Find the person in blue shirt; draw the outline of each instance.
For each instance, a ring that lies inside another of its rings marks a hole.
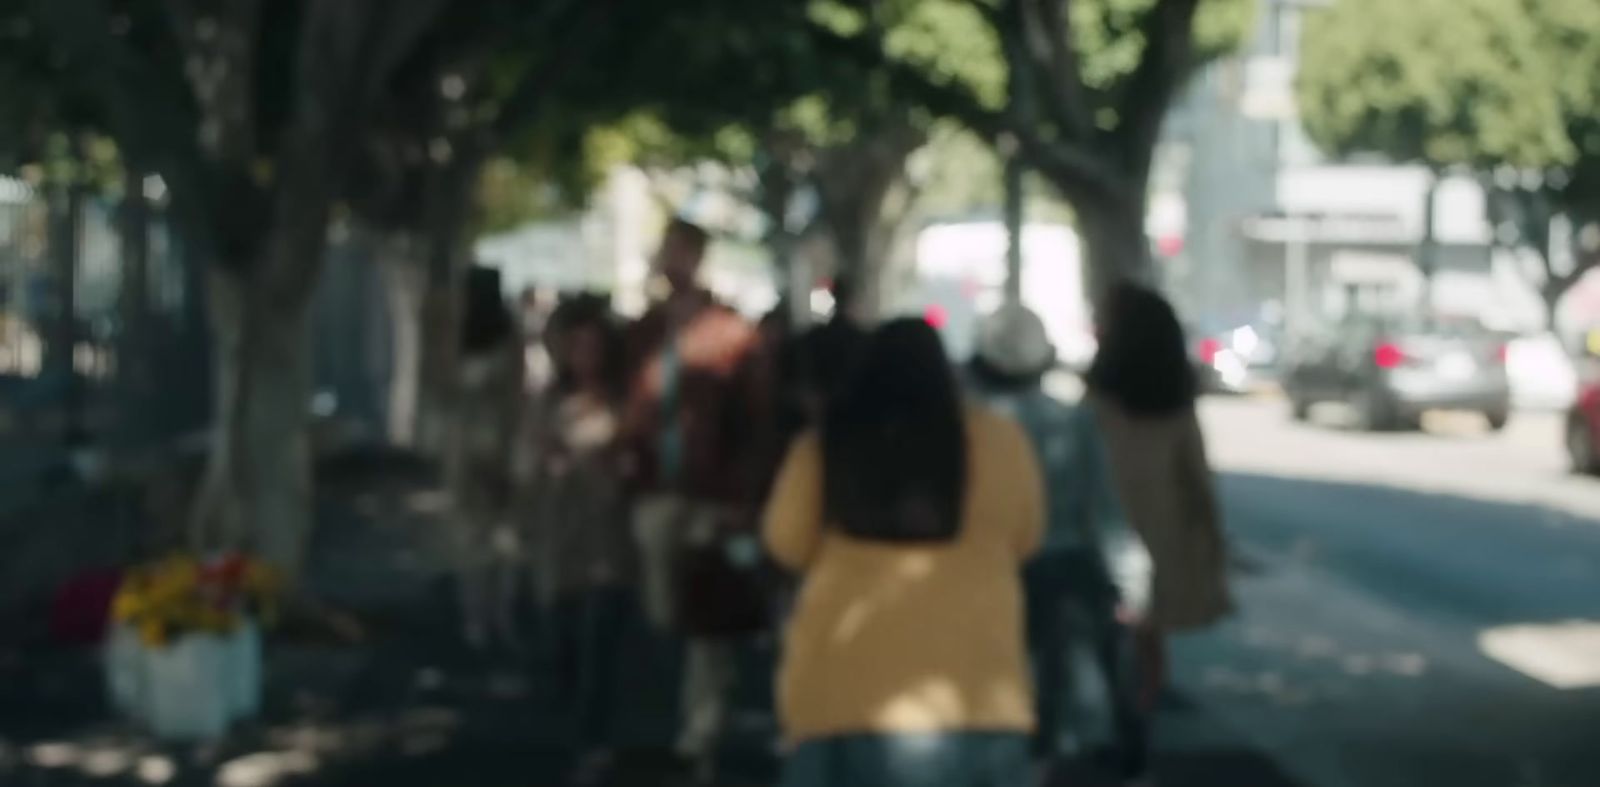
[[[1033,441],[1046,482],[1048,514],[1044,548],[1025,570],[1029,644],[1035,671],[1038,726],[1034,746],[1036,760],[1046,770],[1084,744],[1083,719],[1076,719],[1077,693],[1072,681],[1074,644],[1089,648],[1111,698],[1116,771],[1131,783],[1143,777],[1147,766],[1147,726],[1132,668],[1131,625],[1147,593],[1148,561],[1135,534],[1126,526],[1095,416],[1087,405],[1063,400],[1045,390],[1044,380],[1056,367],[1057,354],[1039,317],[1020,304],[1008,304],[981,323],[977,351],[967,370],[973,390],[987,405],[1015,419]]]

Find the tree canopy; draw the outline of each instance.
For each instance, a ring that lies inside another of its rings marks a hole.
[[[902,98],[961,121],[984,139],[1011,148],[1074,207],[1080,232],[1088,247],[1093,288],[1119,277],[1149,275],[1149,254],[1142,223],[1154,154],[1168,110],[1191,76],[1210,61],[1237,46],[1250,29],[1255,3],[1248,0],[896,0],[880,3],[863,0],[827,0],[815,16],[820,36],[843,55],[874,64],[888,74]],[[945,31],[932,38],[906,35],[903,31]],[[898,20],[898,25],[884,25],[885,14]]]
[[[1396,161],[1476,171],[1490,189],[1495,220],[1520,228],[1521,242],[1539,251],[1545,262],[1542,289],[1552,303],[1588,268],[1600,262],[1594,249],[1579,249],[1574,269],[1555,270],[1548,247],[1548,224],[1553,213],[1566,213],[1578,227],[1600,220],[1600,5],[1588,0],[1343,0],[1309,18],[1297,88],[1304,124],[1313,140],[1335,156],[1375,153]]]
[[[1415,0],[1403,4],[1380,0],[1343,0],[1309,18],[1297,88],[1306,129],[1314,141],[1337,156],[1376,151],[1396,160],[1445,167],[1451,165],[1545,167],[1572,164],[1578,151],[1568,133],[1560,73],[1565,66],[1550,46],[1559,46],[1541,16],[1548,5],[1580,5],[1584,2],[1523,3],[1500,0]]]

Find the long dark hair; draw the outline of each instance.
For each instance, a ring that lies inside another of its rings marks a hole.
[[[889,322],[869,337],[849,386],[824,418],[823,440],[826,517],[846,534],[864,539],[899,542],[949,541],[959,533],[967,487],[967,445],[963,409],[956,382],[937,333],[923,321],[906,319]]]
[[[1111,290],[1101,308],[1101,327],[1098,352],[1086,378],[1089,390],[1137,415],[1156,416],[1175,413],[1193,406],[1198,392],[1198,385],[1181,324],[1171,304],[1154,290],[1130,283],[1120,283]]]
[[[574,392],[578,383],[573,372],[569,347],[562,347],[578,332],[586,329],[595,331],[600,340],[602,380],[606,394],[620,398],[625,387],[623,336],[606,296],[584,293],[563,300],[552,314],[546,330],[547,341],[551,347],[556,390],[562,394]]]
[[[512,338],[516,332],[515,322],[502,292],[500,270],[481,266],[472,266],[466,278],[463,305],[461,347],[466,355],[475,355],[496,349]]]

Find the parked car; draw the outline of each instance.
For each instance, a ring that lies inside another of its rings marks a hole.
[[[1283,380],[1295,419],[1305,420],[1316,403],[1341,402],[1352,406],[1364,428],[1376,431],[1420,427],[1423,412],[1434,410],[1460,410],[1481,413],[1494,431],[1506,427],[1511,409],[1511,390],[1506,370],[1507,348],[1505,338],[1472,321],[1357,315],[1312,336],[1299,346]]]
[[[1585,474],[1600,474],[1600,378],[1590,377],[1580,388],[1576,400],[1570,407],[1566,421],[1566,443],[1574,472]]]

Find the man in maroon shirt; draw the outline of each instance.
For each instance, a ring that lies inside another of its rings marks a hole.
[[[750,427],[765,399],[757,389],[754,357],[759,338],[753,325],[716,300],[697,280],[710,238],[704,229],[680,219],[670,225],[654,263],[670,289],[631,329],[628,343],[631,386],[625,433],[637,503],[634,524],[642,561],[645,610],[656,627],[686,635],[688,644],[679,753],[706,767],[727,717],[726,698],[734,677],[732,637],[746,632],[750,616],[736,604],[727,584],[737,578],[717,569],[717,558],[729,532],[747,524],[760,493],[757,431]]]

